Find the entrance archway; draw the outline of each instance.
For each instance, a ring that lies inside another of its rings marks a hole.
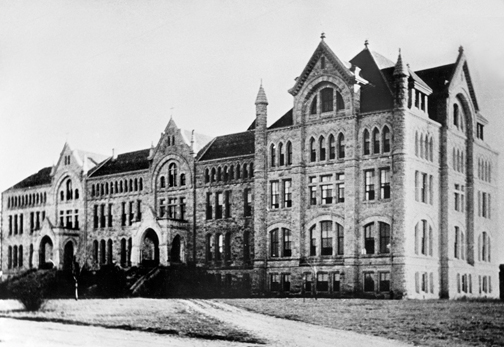
[[[181,239],[179,235],[177,235],[173,240],[171,250],[171,262],[175,262],[176,263],[181,262]]]
[[[68,241],[65,246],[64,249],[64,258],[63,269],[66,271],[71,271],[72,269],[72,265],[74,257],[74,248],[73,243],[72,241]]]
[[[52,241],[49,236],[44,236],[41,241],[40,247],[39,250],[39,268],[44,269],[49,269],[53,267],[54,265],[52,258],[53,260],[53,245]]]
[[[159,263],[159,240],[156,233],[153,229],[147,229],[143,237],[141,247],[141,264],[144,266],[157,266]]]

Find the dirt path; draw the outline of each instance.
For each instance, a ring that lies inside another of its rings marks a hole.
[[[267,346],[275,346],[304,347],[308,346],[327,347],[343,346],[348,347],[360,347],[368,345],[375,347],[396,346],[411,346],[404,343],[386,339],[380,337],[368,336],[352,332],[327,328],[302,322],[287,320],[259,314],[251,312],[216,301],[210,300],[180,300],[190,307],[203,313],[214,317],[224,322],[232,324],[257,336],[268,340]]]

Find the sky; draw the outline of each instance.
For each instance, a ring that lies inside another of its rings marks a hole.
[[[363,49],[365,40],[369,40],[369,48],[395,61],[400,47],[404,60],[417,70],[455,62],[460,44],[464,47],[481,112],[490,122],[486,134],[488,143],[502,153],[504,138],[498,131],[504,128],[504,38],[504,0],[471,1],[461,0],[382,1],[244,0],[176,0],[168,1],[64,0],[0,1],[0,192],[40,169],[55,164],[66,141],[74,148],[107,155],[142,149],[155,145],[171,116],[179,127],[214,136],[246,130],[255,117],[255,101],[261,80],[268,98],[268,123],[272,123],[292,107],[294,98],[287,92],[319,44],[321,33],[325,33],[327,43],[340,59],[348,61]],[[500,177],[504,179],[504,165],[500,162]]]

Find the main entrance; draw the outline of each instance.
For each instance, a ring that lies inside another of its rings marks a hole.
[[[157,235],[153,229],[147,229],[144,234],[141,245],[141,265],[151,267],[159,265],[159,240]]]
[[[42,238],[39,250],[39,268],[42,269],[49,269],[53,267],[54,267],[53,258],[53,245],[52,241],[49,236],[48,237],[47,235]]]

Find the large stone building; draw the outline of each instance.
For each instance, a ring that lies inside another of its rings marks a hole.
[[[395,63],[372,51],[367,46],[349,62],[341,61],[322,40],[290,90],[294,106],[268,126],[267,97],[261,85],[255,104],[256,118],[244,132],[211,138],[178,128],[171,118],[155,147],[105,158],[72,149],[66,143],[56,166],[45,168],[2,193],[2,274],[9,276],[29,267],[70,267],[73,256],[92,267],[115,262],[122,266],[192,264],[206,269],[229,284],[241,279],[259,293],[297,294],[312,291],[336,296],[357,295],[405,296],[415,298],[499,296],[497,262],[492,255],[498,236],[495,210],[497,153],[485,142],[484,133],[489,121],[481,115],[462,47],[454,63],[416,72],[403,62],[400,54]]]

